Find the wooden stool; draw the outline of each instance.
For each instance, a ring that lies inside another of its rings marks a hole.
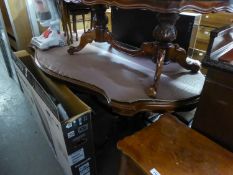
[[[233,175],[233,154],[197,132],[181,123],[173,116],[168,114],[169,115],[164,115],[156,122],[131,136],[125,138],[118,142],[118,147],[123,153],[120,172],[120,175],[193,175]]]

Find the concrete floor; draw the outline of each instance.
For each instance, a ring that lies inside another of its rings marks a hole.
[[[54,157],[53,153],[43,135],[39,129],[37,124],[33,116],[29,106],[18,86],[15,81],[9,78],[0,60],[0,128],[0,175],[65,175]],[[0,59],[2,59],[1,54]]]

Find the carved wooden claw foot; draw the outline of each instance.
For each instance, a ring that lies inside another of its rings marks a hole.
[[[168,55],[169,59],[173,61],[178,63],[179,64],[184,68],[188,70],[190,70],[195,73],[199,71],[201,67],[201,65],[200,61],[191,59],[192,58],[187,57],[186,51],[178,45],[176,45],[178,44],[174,45],[168,48]]]
[[[149,87],[146,91],[147,95],[152,98],[155,98],[157,93],[154,87],[155,86],[153,86]]]
[[[81,36],[79,45],[75,47],[74,46],[70,46],[70,48],[66,51],[71,55],[72,55],[76,52],[78,52],[84,48],[87,44],[92,42],[94,41],[96,37],[96,33],[95,30],[90,30],[86,32]]]
[[[74,55],[75,49],[75,47],[74,46],[70,46],[68,50],[67,51],[70,55]]]

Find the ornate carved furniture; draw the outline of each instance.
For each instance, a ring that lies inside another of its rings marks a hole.
[[[78,52],[84,48],[87,44],[93,41],[100,42],[108,42],[114,47],[118,49],[126,52],[132,55],[150,55],[156,63],[156,70],[154,78],[154,83],[148,90],[147,94],[151,97],[155,97],[157,92],[158,85],[162,70],[164,60],[165,56],[171,60],[178,63],[183,67],[193,72],[197,72],[200,68],[199,62],[188,59],[186,62],[186,54],[185,50],[178,46],[171,43],[176,37],[176,33],[175,24],[178,19],[178,13],[187,10],[192,10],[203,13],[221,11],[233,11],[233,6],[231,5],[229,0],[225,1],[206,1],[202,0],[196,1],[174,1],[150,0],[146,1],[142,0],[127,1],[123,0],[82,0],[82,2],[88,5],[94,5],[95,17],[95,25],[93,30],[90,30],[82,35],[80,43],[77,47],[72,47],[67,51],[71,54]],[[148,9],[154,11],[159,12],[158,17],[159,24],[154,28],[153,35],[156,41],[157,42],[146,43],[142,44],[141,49],[137,50],[130,50],[123,47],[116,42],[111,35],[108,30],[106,26],[108,22],[107,16],[105,14],[106,9],[106,5],[110,5],[117,6],[123,8],[129,9],[138,8]]]
[[[232,128],[233,116],[233,66],[231,62],[233,59],[233,26],[229,26],[216,30],[211,33],[211,38],[210,43],[206,57],[203,61],[203,65],[208,68],[208,71],[204,87],[200,98],[200,102],[198,106],[196,114],[194,118],[193,124],[195,129],[227,148],[233,152],[233,132]]]
[[[78,58],[68,54],[65,50],[69,47],[63,47],[53,48],[47,51],[36,50],[35,57],[37,65],[44,71],[52,76],[63,80],[78,86],[78,88],[99,97],[100,100],[107,105],[114,111],[122,115],[129,116],[133,116],[140,112],[161,112],[182,111],[186,111],[196,107],[199,98],[205,78],[200,72],[193,74],[183,68],[175,63],[171,63],[165,67],[160,81],[160,85],[158,89],[156,98],[150,97],[146,94],[147,87],[153,83],[154,69],[155,64],[152,60],[145,57],[131,57],[112,48],[107,44],[92,43],[79,52],[79,56]]]
[[[182,175],[196,175],[205,174],[218,175],[216,174],[232,175],[233,163],[233,154],[204,136],[180,122],[173,116],[164,114],[158,121],[136,133],[118,142],[118,147],[123,154],[121,163],[121,167],[119,175],[175,175],[173,174]]]

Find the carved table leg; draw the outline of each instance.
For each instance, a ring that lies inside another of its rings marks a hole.
[[[92,41],[100,42],[104,42],[106,41],[105,38],[106,33],[108,33],[107,22],[108,24],[108,19],[105,13],[106,11],[106,6],[104,5],[95,5],[94,8],[94,12],[95,14],[93,22],[94,22],[94,29],[89,30],[82,35],[80,39],[80,43],[79,45],[75,47],[71,46],[68,50],[69,55],[70,54],[75,54],[73,53],[78,52],[81,50],[89,43],[94,42]]]
[[[95,15],[93,20],[94,24],[94,29],[89,30],[82,35],[80,39],[80,44],[76,47],[71,46],[68,50],[68,54],[73,54],[81,50],[89,43],[94,41],[99,42],[108,42],[112,46],[117,49],[125,52],[131,55],[136,56],[140,56],[151,55],[155,58],[156,62],[156,69],[154,81],[153,85],[148,89],[147,94],[151,97],[155,97],[159,82],[162,71],[162,67],[165,59],[169,59],[179,64],[183,67],[196,73],[200,68],[200,62],[192,60],[193,59],[186,60],[186,54],[185,50],[171,43],[173,41],[176,39],[177,32],[176,31],[175,25],[180,15],[174,13],[166,14],[167,13],[158,14],[158,20],[159,24],[154,28],[153,35],[156,41],[157,42],[143,43],[140,49],[135,50],[131,50],[123,47],[116,41],[113,38],[107,27],[108,19],[105,13],[106,11],[106,5],[95,5],[94,8]]]
[[[68,50],[68,52],[71,56],[72,55],[76,52],[78,52],[84,48],[87,44],[93,42],[95,40],[96,36],[96,34],[94,30],[90,30],[86,32],[81,36],[79,45],[77,47],[71,46],[70,47]]]
[[[153,47],[157,47],[157,51],[158,52],[155,52],[153,57],[155,58],[156,62],[156,69],[154,83],[149,89],[147,93],[149,97],[155,97],[159,82],[162,71],[162,66],[164,62],[164,58],[165,58],[167,52],[166,52],[169,47],[170,43],[174,40],[175,40],[177,34],[175,26],[175,24],[179,17],[178,14],[158,14],[157,18],[159,23],[155,28],[153,32],[153,37],[154,37],[157,42],[158,40],[157,46],[156,45]]]
[[[155,60],[156,58],[156,72],[154,78],[154,82],[153,86],[149,88],[147,94],[149,95],[147,96],[154,97],[156,96],[157,89],[159,82],[162,71],[164,60],[166,54],[166,50],[161,48],[158,48],[157,50],[157,54]]]
[[[156,47],[154,48],[158,47],[157,54],[155,52],[153,56],[157,56],[156,68],[154,84],[149,89],[147,93],[149,97],[155,97],[159,82],[162,71],[162,67],[165,57],[175,62],[176,62],[186,69],[196,72],[200,69],[200,62],[192,59],[186,60],[187,56],[185,50],[181,48],[177,45],[172,44],[171,42],[175,40],[177,35],[175,24],[179,17],[178,14],[158,14],[158,20],[159,24],[155,28],[153,32],[154,39],[159,42],[153,46]]]
[[[120,44],[119,42],[115,41],[108,29],[107,27],[108,19],[107,15],[105,14],[106,10],[106,6],[104,5],[95,5],[93,8],[94,17],[93,21],[94,25],[94,29],[89,30],[86,32],[81,36],[79,45],[75,47],[74,46],[70,46],[69,50],[68,48],[68,53],[72,55],[76,52],[78,52],[84,48],[87,44],[93,42],[93,41],[100,42],[107,42],[114,48],[121,51],[133,56],[144,56],[153,55],[154,53],[154,42],[149,42],[143,43],[141,48],[136,50],[133,50],[125,47]]]

